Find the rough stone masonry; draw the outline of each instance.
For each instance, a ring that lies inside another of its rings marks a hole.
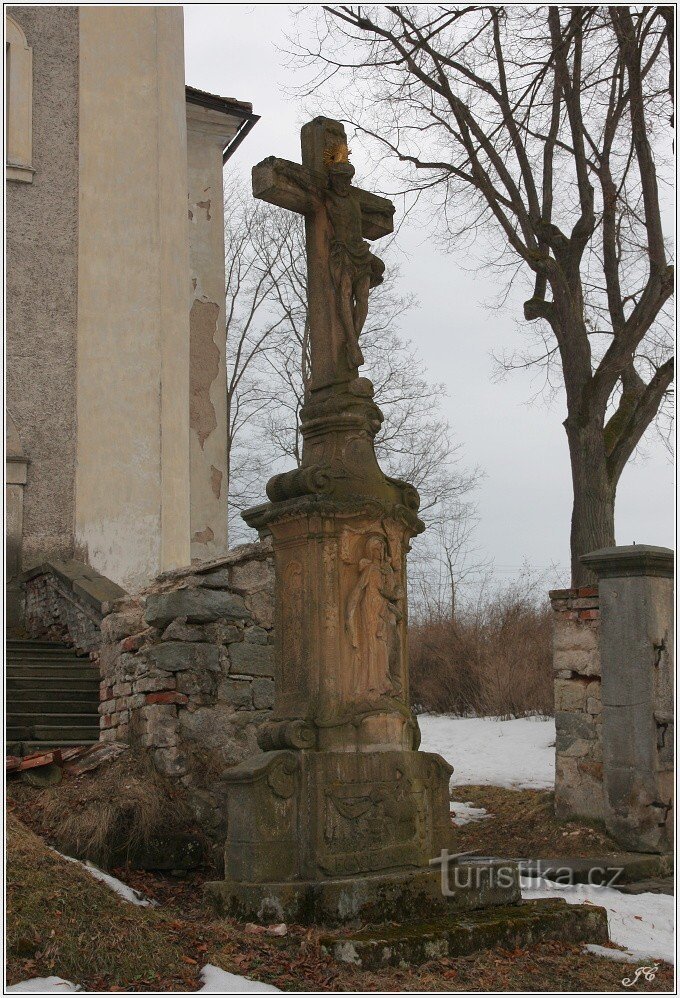
[[[188,800],[203,830],[214,840],[223,840],[226,832],[225,786],[221,778],[224,769],[256,750],[256,730],[268,716],[273,703],[273,594],[274,576],[271,543],[241,545],[219,560],[164,574],[143,592],[106,604],[101,629],[100,667],[101,673],[100,715],[101,740],[126,742],[151,752],[156,769],[185,786]]]

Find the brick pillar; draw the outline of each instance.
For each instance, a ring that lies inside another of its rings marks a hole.
[[[555,702],[556,748],[555,809],[559,818],[581,817],[588,819],[602,819],[604,815],[603,772],[602,760],[599,632],[600,616],[597,586],[551,591],[549,595],[554,613],[553,622],[553,655]]]
[[[584,556],[581,560],[598,574],[601,612],[600,651],[602,674],[602,723],[605,819],[607,829],[625,848],[652,852],[669,850],[672,843],[673,774],[673,552],[665,547],[635,546],[606,548]]]

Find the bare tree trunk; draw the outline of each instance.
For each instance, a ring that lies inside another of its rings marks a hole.
[[[596,580],[594,574],[580,563],[580,556],[594,550],[615,545],[614,517],[616,486],[611,482],[607,466],[603,428],[594,421],[583,426],[570,427],[567,420],[567,433],[569,445],[573,488],[573,501],[570,538],[572,586],[576,587],[588,585]]]

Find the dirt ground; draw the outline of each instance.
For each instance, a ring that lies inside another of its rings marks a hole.
[[[37,795],[43,792],[9,784],[8,857],[8,983],[55,974],[93,991],[190,992],[200,988],[199,970],[205,963],[291,991],[336,993],[349,992],[616,992],[642,991],[673,992],[673,969],[662,964],[654,980],[626,989],[621,979],[632,976],[636,967],[585,954],[581,944],[548,943],[517,951],[483,951],[469,957],[441,960],[413,969],[368,973],[333,961],[320,950],[318,931],[289,925],[287,935],[279,938],[249,932],[244,925],[214,916],[203,900],[202,883],[213,875],[207,872],[180,879],[131,870],[113,870],[113,874],[159,903],[155,908],[135,907],[123,901],[79,867],[62,860],[46,846]],[[455,832],[461,849],[474,848],[481,852],[515,854],[555,852],[563,832],[574,830],[550,821],[548,795],[529,792],[518,818],[515,792],[488,788],[467,788],[455,797],[492,809],[498,818],[469,825]],[[605,841],[596,830],[583,830],[569,841],[570,855],[584,854],[589,844],[601,852]],[[535,807],[529,822],[525,805]]]
[[[491,817],[469,823],[454,829],[454,845],[460,851],[474,851],[481,855],[535,859],[561,857],[579,857],[600,856],[621,851],[600,825],[557,821],[554,812],[554,795],[552,791],[540,790],[516,790],[490,786],[460,786],[451,791],[455,801],[462,802],[485,808]]]

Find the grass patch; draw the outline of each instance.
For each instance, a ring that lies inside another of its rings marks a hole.
[[[9,814],[7,820],[7,938],[8,978],[11,984],[27,978],[56,975],[80,984],[104,980],[107,984],[147,990],[162,980],[173,980],[186,985],[187,971],[175,938],[163,918],[154,911],[127,903],[77,865],[62,860],[13,815]]]
[[[485,950],[467,957],[439,960],[416,968],[369,973],[333,961],[320,950],[318,929],[290,926],[286,938],[251,936],[240,923],[216,918],[203,900],[200,877],[179,881],[138,870],[120,874],[125,881],[159,898],[159,909],[135,907],[123,901],[79,867],[62,860],[12,813],[8,818],[7,976],[10,984],[33,977],[56,975],[80,985],[87,991],[194,992],[200,987],[198,972],[207,962],[287,991],[348,993],[367,992],[590,992],[611,993],[673,991],[673,969],[662,963],[653,982],[643,982],[630,990],[621,985],[622,978],[631,977],[635,967],[583,953],[582,946],[555,942],[539,943],[522,950]],[[470,828],[481,831],[484,821]]]
[[[479,854],[521,858],[588,857],[620,852],[621,848],[607,834],[599,823],[564,822],[557,819],[554,813],[554,792],[545,790],[510,789],[491,786],[458,786],[451,791],[455,800],[469,803],[486,809],[492,817],[454,828],[453,839],[457,851],[476,850]]]
[[[37,791],[18,781],[12,781],[9,791],[23,818],[26,807],[32,809],[36,814],[41,830],[67,855],[89,860],[103,867],[126,864],[129,860],[144,853],[157,838],[165,839],[196,831],[193,815],[177,787],[157,773],[146,754],[127,752],[114,760],[76,778],[66,778],[58,785]]]

